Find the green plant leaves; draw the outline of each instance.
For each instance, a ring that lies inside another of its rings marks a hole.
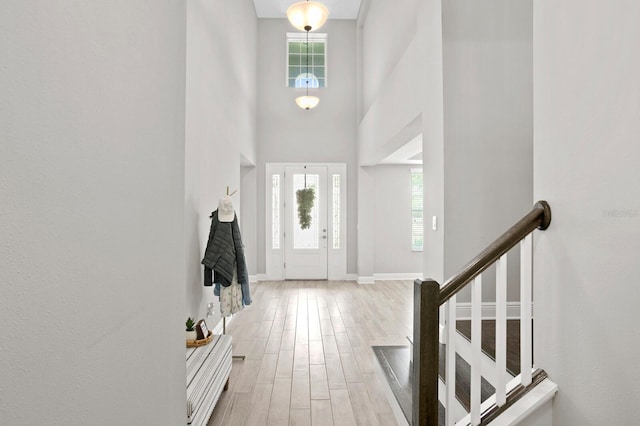
[[[311,224],[311,211],[313,207],[315,197],[315,193],[314,188],[310,187],[308,188],[300,189],[296,192],[296,196],[298,207],[298,216],[301,229],[306,229],[310,228]]]
[[[195,324],[194,320],[190,317],[186,320],[185,326],[186,324],[186,331],[193,331],[194,329]]]

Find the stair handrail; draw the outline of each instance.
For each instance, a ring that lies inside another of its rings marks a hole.
[[[502,256],[528,235],[536,229],[545,230],[549,227],[551,220],[551,210],[549,205],[546,201],[542,200],[535,203],[532,210],[479,254],[456,274],[444,283],[440,290],[439,304],[443,304],[462,289],[477,276],[493,264]]]
[[[412,425],[417,426],[438,426],[438,376],[439,354],[439,307],[461,290],[475,278],[493,264],[502,256],[536,229],[545,230],[549,227],[551,220],[551,208],[546,201],[542,200],[535,203],[533,209],[465,266],[441,287],[437,281],[430,279],[416,279],[414,283],[414,310],[412,392]]]

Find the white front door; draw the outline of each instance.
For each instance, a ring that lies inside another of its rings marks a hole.
[[[327,258],[328,242],[327,223],[328,209],[327,196],[328,192],[327,183],[327,166],[285,166],[284,212],[285,232],[284,236],[285,254],[284,271],[285,279],[327,279],[328,275]],[[305,204],[305,197],[310,208],[307,214],[303,211]]]

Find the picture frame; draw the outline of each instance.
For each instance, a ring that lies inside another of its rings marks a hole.
[[[196,328],[197,338],[199,340],[206,339],[209,335],[209,331],[206,323],[204,319],[202,319],[196,324]]]

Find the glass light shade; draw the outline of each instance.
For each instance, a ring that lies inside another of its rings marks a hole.
[[[294,4],[289,7],[287,11],[287,16],[292,25],[300,31],[314,31],[322,27],[328,18],[329,12],[327,8],[321,3],[313,1],[303,1]]]
[[[311,109],[317,106],[319,102],[320,101],[318,97],[314,96],[304,95],[306,96],[301,96],[296,98],[296,103],[299,107],[304,109],[307,110]]]

